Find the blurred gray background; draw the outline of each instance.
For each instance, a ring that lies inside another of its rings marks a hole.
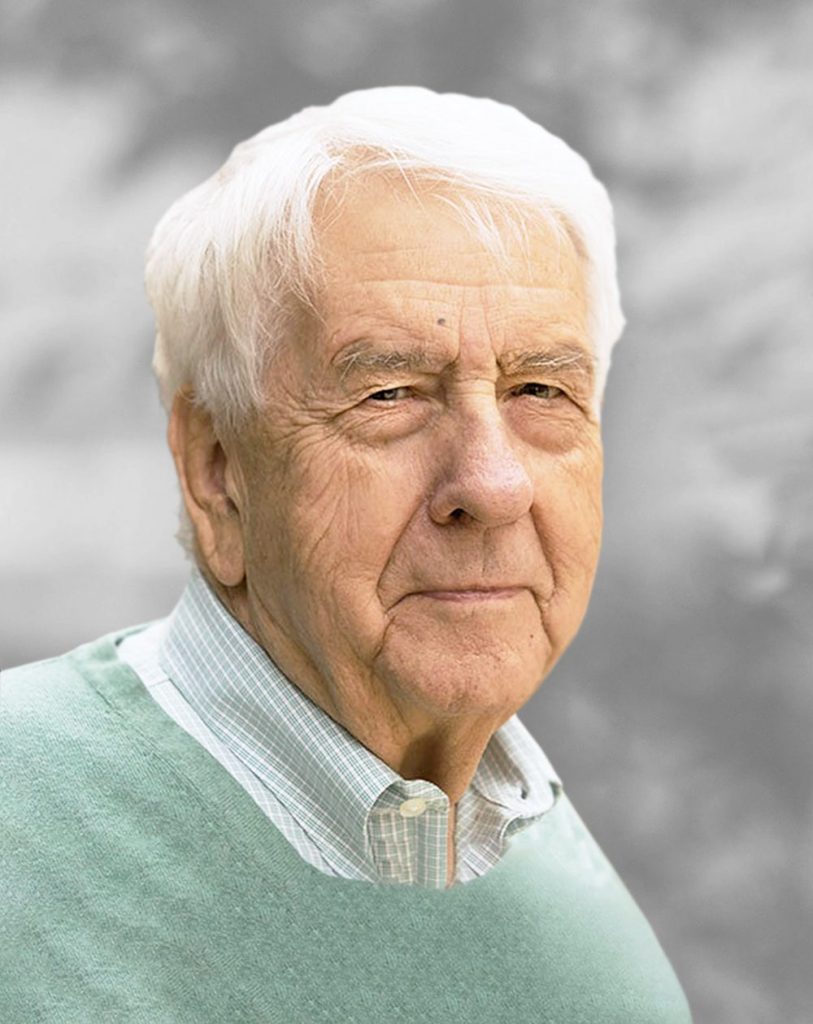
[[[151,319],[142,291],[142,253],[152,227],[171,200],[215,170],[235,142],[301,107],[361,86],[410,83],[492,97],[515,104],[585,154],[615,200],[627,330],[617,349],[606,401],[606,534],[594,599],[580,637],[522,715],[563,776],[574,802],[652,921],[687,990],[698,1024],[809,1024],[813,1023],[811,726],[813,722],[813,480],[813,345],[813,6],[803,0],[760,3],[606,0],[601,5],[555,0],[248,0],[147,0],[124,6],[96,0],[7,0],[1,11],[0,132],[3,221],[0,254],[0,666],[52,655],[114,628],[166,614],[189,570],[174,540],[177,497],[150,369]]]

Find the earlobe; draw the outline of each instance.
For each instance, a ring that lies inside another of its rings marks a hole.
[[[185,508],[194,529],[199,557],[218,581],[228,587],[240,586],[245,576],[244,550],[239,497],[235,484],[235,475],[226,450],[218,437],[210,414],[196,403],[191,395],[179,391],[174,400],[168,426],[168,440],[175,464]]]

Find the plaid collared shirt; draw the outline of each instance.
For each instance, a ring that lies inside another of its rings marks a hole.
[[[448,796],[428,780],[405,780],[301,692],[278,668],[222,605],[199,573],[195,571],[182,597],[170,617],[125,638],[120,647],[121,657],[135,670],[159,705],[231,773],[303,858],[325,874],[375,882],[415,884],[435,888],[447,887]],[[455,825],[456,883],[486,874],[502,857],[511,834],[531,824],[552,807],[560,781],[536,742],[515,714],[496,731],[486,748],[470,785],[457,804]]]

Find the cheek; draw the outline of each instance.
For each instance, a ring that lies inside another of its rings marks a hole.
[[[559,584],[571,590],[581,583],[589,589],[595,571],[600,547],[602,523],[602,498],[601,491],[602,463],[600,446],[596,444],[585,447],[563,459],[557,459],[538,479],[534,514],[537,530]]]
[[[259,512],[252,525],[253,548],[266,563],[274,562],[278,574],[282,567],[290,585],[296,587],[306,580],[320,601],[338,592],[344,601],[365,581],[363,600],[368,600],[413,511],[420,490],[414,468],[390,457],[383,459],[379,453],[353,449],[342,439],[322,439],[311,444],[301,444],[295,452],[291,452],[276,480],[268,478],[256,503]]]

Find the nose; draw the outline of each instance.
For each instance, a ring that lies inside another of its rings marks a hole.
[[[520,457],[519,441],[511,435],[494,400],[447,424],[448,431],[439,460],[440,475],[429,505],[430,517],[441,525],[457,520],[475,521],[485,527],[494,527],[513,523],[530,510],[533,500],[533,483]]]

